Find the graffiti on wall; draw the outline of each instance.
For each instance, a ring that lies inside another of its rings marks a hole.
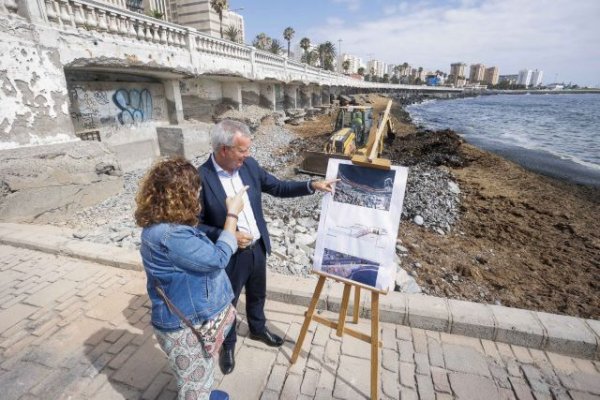
[[[166,110],[166,101],[163,90],[162,85],[158,84],[140,88],[133,85],[124,85],[117,89],[111,88],[106,84],[91,84],[83,83],[69,87],[70,105],[70,114],[77,131],[104,128],[118,129],[122,127],[131,127],[141,123],[164,118]]]
[[[113,102],[121,111],[118,113],[117,118],[121,125],[130,125],[150,120],[152,119],[153,111],[152,95],[149,90],[145,89],[140,91],[136,89],[118,89],[113,96]]]

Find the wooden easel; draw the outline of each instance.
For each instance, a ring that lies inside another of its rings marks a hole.
[[[371,392],[371,399],[378,399],[379,365],[379,348],[382,347],[382,343],[379,339],[379,293],[387,294],[387,292],[338,277],[324,274],[318,271],[312,271],[320,277],[319,278],[308,309],[305,315],[305,319],[303,324],[291,358],[291,363],[294,364],[298,357],[311,321],[314,321],[336,330],[336,335],[341,337],[344,333],[371,344],[371,380],[370,384]],[[326,278],[330,278],[342,283],[344,283],[343,295],[337,322],[314,314],[319,300]],[[355,290],[354,297],[353,315],[352,322],[356,324],[359,318],[360,298],[361,287],[371,291],[371,334],[370,336],[346,326],[346,316],[348,309],[351,290],[353,286]]]
[[[291,364],[295,363],[298,357],[311,321],[319,323],[336,330],[336,335],[340,337],[345,333],[353,337],[371,344],[371,380],[370,385],[371,399],[378,400],[379,366],[379,348],[383,346],[379,338],[379,294],[387,294],[387,290],[383,291],[360,283],[317,271],[313,271],[319,278],[297,341],[291,359]],[[364,167],[389,170],[391,165],[390,160],[377,158],[383,149],[383,129],[392,129],[391,121],[389,117],[392,101],[390,100],[381,119],[379,120],[376,135],[370,135],[365,154],[357,154],[351,159],[352,163]],[[314,314],[326,278],[333,279],[344,284],[342,301],[337,322]],[[352,322],[357,324],[359,317],[360,295],[361,288],[371,291],[371,332],[370,336],[345,326],[351,291],[352,287],[355,287],[353,314]]]

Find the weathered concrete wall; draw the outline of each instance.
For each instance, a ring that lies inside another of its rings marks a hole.
[[[210,153],[210,130],[213,125],[208,123],[196,122],[192,124],[184,124],[176,126],[164,127],[157,128],[157,133],[160,152],[161,156],[165,156],[169,157],[179,155],[191,160],[192,158]]]
[[[275,110],[275,104],[276,100],[275,96],[274,83],[264,83],[259,85],[260,91],[260,96],[259,105],[270,110]]]
[[[73,123],[76,132],[93,129],[99,129],[102,134],[112,134],[123,129],[130,130],[145,123],[168,122],[168,114],[163,83],[111,82],[79,81],[68,81],[70,104],[70,113]]]
[[[62,66],[57,48],[41,45],[39,39],[39,35],[32,25],[26,23],[21,19],[0,15],[0,149],[53,142],[74,140],[75,138],[68,111],[68,93]]]
[[[223,102],[232,105],[236,109],[241,111],[242,101],[242,95],[241,84],[238,82],[223,82],[222,85]]]
[[[284,86],[281,84],[274,84],[273,86],[274,90],[275,104],[275,110],[280,111],[284,110],[285,106],[285,97]]]
[[[208,79],[198,78],[181,80],[181,86],[180,86],[182,98],[184,117],[186,119],[192,119],[205,122],[211,122],[211,118],[214,112],[214,108],[222,102],[222,86],[220,82]]]
[[[260,101],[260,88],[258,83],[254,82],[246,82],[242,84],[242,101],[243,105],[259,105]]]
[[[0,220],[7,221],[46,222],[63,218],[91,205],[95,204],[119,192],[123,186],[122,172],[114,154],[102,143],[91,141],[77,141],[79,142],[43,146],[27,147],[0,151]]]

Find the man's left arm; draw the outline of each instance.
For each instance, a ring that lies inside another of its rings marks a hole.
[[[316,191],[333,193],[335,183],[338,179],[324,180],[296,181],[280,180],[257,165],[260,171],[261,189],[264,192],[277,197],[293,197],[309,195],[314,193]]]

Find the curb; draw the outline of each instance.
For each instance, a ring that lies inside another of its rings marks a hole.
[[[407,294],[392,292],[380,297],[380,321],[422,329],[466,336],[559,353],[571,356],[600,360],[600,321],[534,311],[436,297],[419,294]],[[0,223],[0,244],[23,248],[90,261],[113,267],[140,271],[144,271],[138,251],[74,239],[71,230],[51,226],[5,223]],[[269,299],[308,307],[316,285],[316,279],[293,277],[268,272],[268,282],[267,294]],[[339,312],[344,286],[328,281],[322,292],[318,305],[322,309]],[[370,318],[370,297],[361,295],[360,316]]]

